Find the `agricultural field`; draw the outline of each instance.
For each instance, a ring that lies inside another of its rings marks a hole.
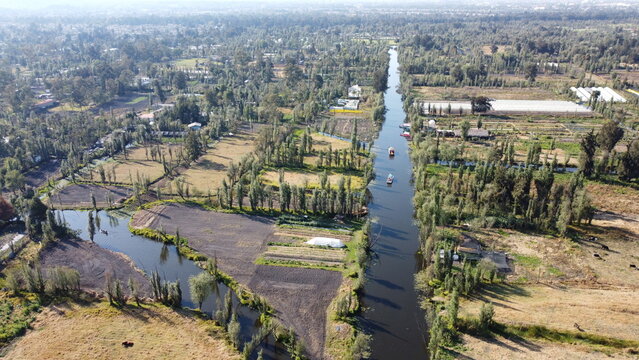
[[[205,154],[200,157],[197,162],[181,173],[180,178],[184,180],[190,191],[193,195],[197,195],[204,196],[208,194],[215,194],[218,188],[222,185],[222,181],[226,178],[228,166],[232,163],[237,163],[244,157],[254,152],[254,145],[255,133],[245,130],[223,138],[208,149]],[[170,193],[175,193],[174,187],[166,190]]]
[[[36,318],[32,330],[3,350],[4,358],[25,360],[54,359],[185,359],[195,359],[208,358],[214,353],[217,360],[233,360],[241,358],[228,344],[221,332],[207,321],[202,320],[193,312],[186,310],[176,311],[158,304],[146,304],[142,307],[127,306],[123,308],[116,308],[103,301],[95,301],[90,303],[76,304],[57,304],[46,307]],[[121,346],[122,341],[128,341],[134,343],[132,347]]]
[[[562,97],[549,90],[536,87],[527,88],[507,87],[500,88],[472,87],[468,86],[462,87],[442,87],[414,86],[413,90],[417,99],[426,99],[434,101],[452,101],[467,100],[475,96],[485,96],[493,99],[506,100],[561,100]]]
[[[78,239],[66,239],[49,245],[39,253],[39,261],[43,269],[63,266],[77,270],[80,275],[80,288],[98,293],[103,292],[107,277],[120,280],[125,285],[131,277],[139,286],[140,294],[144,296],[151,296],[151,289],[149,280],[141,270],[136,267],[131,259],[122,253],[107,250],[92,242]]]
[[[286,170],[284,173],[284,181],[291,185],[301,186],[305,184],[310,188],[320,188],[321,175],[318,171],[298,170]],[[346,181],[350,179],[352,189],[360,189],[364,184],[363,178],[361,176],[336,173],[327,171],[327,177],[332,187],[337,187],[338,182],[342,177]],[[268,185],[279,186],[279,172],[275,171],[266,171],[261,176],[262,182]]]
[[[97,208],[107,208],[119,205],[127,198],[133,194],[132,190],[128,188],[119,186],[84,184],[71,184],[49,195],[48,200],[51,205],[58,209],[81,208],[92,208],[93,204],[92,195],[95,199]]]
[[[309,354],[314,358],[320,358],[324,348],[326,313],[328,305],[335,296],[342,281],[341,272],[327,270],[263,265],[259,265],[255,262],[268,248],[268,243],[278,243],[286,241],[287,236],[282,236],[281,232],[270,218],[246,215],[214,212],[197,207],[177,204],[167,204],[140,211],[134,215],[131,224],[134,228],[162,229],[172,235],[179,229],[180,234],[187,240],[190,247],[210,257],[215,257],[221,270],[258,295],[263,296],[276,311],[276,316],[282,320],[286,326],[291,326],[306,344]]]

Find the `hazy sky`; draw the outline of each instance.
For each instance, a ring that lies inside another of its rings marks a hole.
[[[556,5],[560,3],[584,4],[595,3],[622,3],[639,5],[639,0],[510,0],[0,0],[0,9],[23,10],[43,10],[48,9],[58,12],[66,10],[78,9],[99,11],[110,10],[116,11],[124,9],[139,8],[154,10],[171,9],[181,9],[187,11],[191,9],[201,9],[221,7],[227,8],[236,6],[243,8],[248,6],[253,9],[266,8],[277,4],[282,5],[297,5],[301,7],[306,3],[316,7],[324,5],[329,6],[334,5],[339,7],[357,4],[411,5],[420,4],[426,6],[435,4],[454,7],[464,3],[476,5],[495,5],[509,2],[515,4],[526,6],[534,6],[538,4],[551,4]]]

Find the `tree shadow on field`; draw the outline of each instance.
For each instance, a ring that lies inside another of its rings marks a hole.
[[[485,302],[493,302],[496,306],[508,308],[519,311],[519,310],[505,304],[506,303],[512,303],[512,301],[508,299],[511,296],[530,297],[530,292],[522,287],[514,284],[498,283],[500,284],[493,284],[483,287],[477,292],[470,296],[471,299],[478,300]],[[500,302],[495,302],[496,299]]]
[[[207,170],[224,170],[226,167],[222,164],[210,160],[208,159],[204,158],[199,161],[197,165]]]

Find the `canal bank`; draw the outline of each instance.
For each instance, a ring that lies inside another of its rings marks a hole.
[[[373,256],[366,273],[367,279],[362,298],[363,311],[360,320],[363,329],[374,337],[371,344],[373,359],[426,359],[425,335],[427,330],[423,311],[419,308],[417,295],[413,284],[414,274],[418,271],[419,264],[417,253],[419,249],[418,229],[413,220],[413,201],[414,190],[411,182],[412,166],[409,156],[409,143],[401,135],[400,125],[405,122],[406,115],[403,109],[401,95],[397,92],[400,83],[398,55],[396,50],[390,49],[388,87],[384,96],[386,109],[385,120],[373,148],[376,157],[374,167],[376,179],[368,186],[372,196],[369,205],[369,213],[373,221],[371,236]],[[391,186],[386,183],[388,174],[393,174],[395,178]],[[395,150],[395,157],[388,156],[388,149],[391,145]]]

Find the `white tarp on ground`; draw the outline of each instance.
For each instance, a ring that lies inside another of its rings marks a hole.
[[[318,246],[327,246],[335,248],[341,248],[345,247],[345,246],[341,240],[333,238],[319,237],[315,237],[306,242],[306,244]]]
[[[588,102],[592,95],[593,91],[599,91],[599,99],[603,100],[607,102],[613,101],[614,102],[626,102],[626,99],[620,95],[612,89],[608,87],[581,87],[579,88],[571,87],[571,89],[575,94],[578,97],[584,102]]]
[[[548,100],[494,100],[490,102],[494,111],[503,112],[538,112],[561,113],[590,113],[592,110],[582,105],[570,101]],[[447,113],[449,103],[451,106],[451,113],[456,114],[460,108],[467,112],[471,111],[471,105],[469,101],[452,101],[448,102],[442,101],[424,101],[422,106],[425,112],[428,113],[428,107],[430,103],[431,112],[439,112],[440,107],[443,113]]]

